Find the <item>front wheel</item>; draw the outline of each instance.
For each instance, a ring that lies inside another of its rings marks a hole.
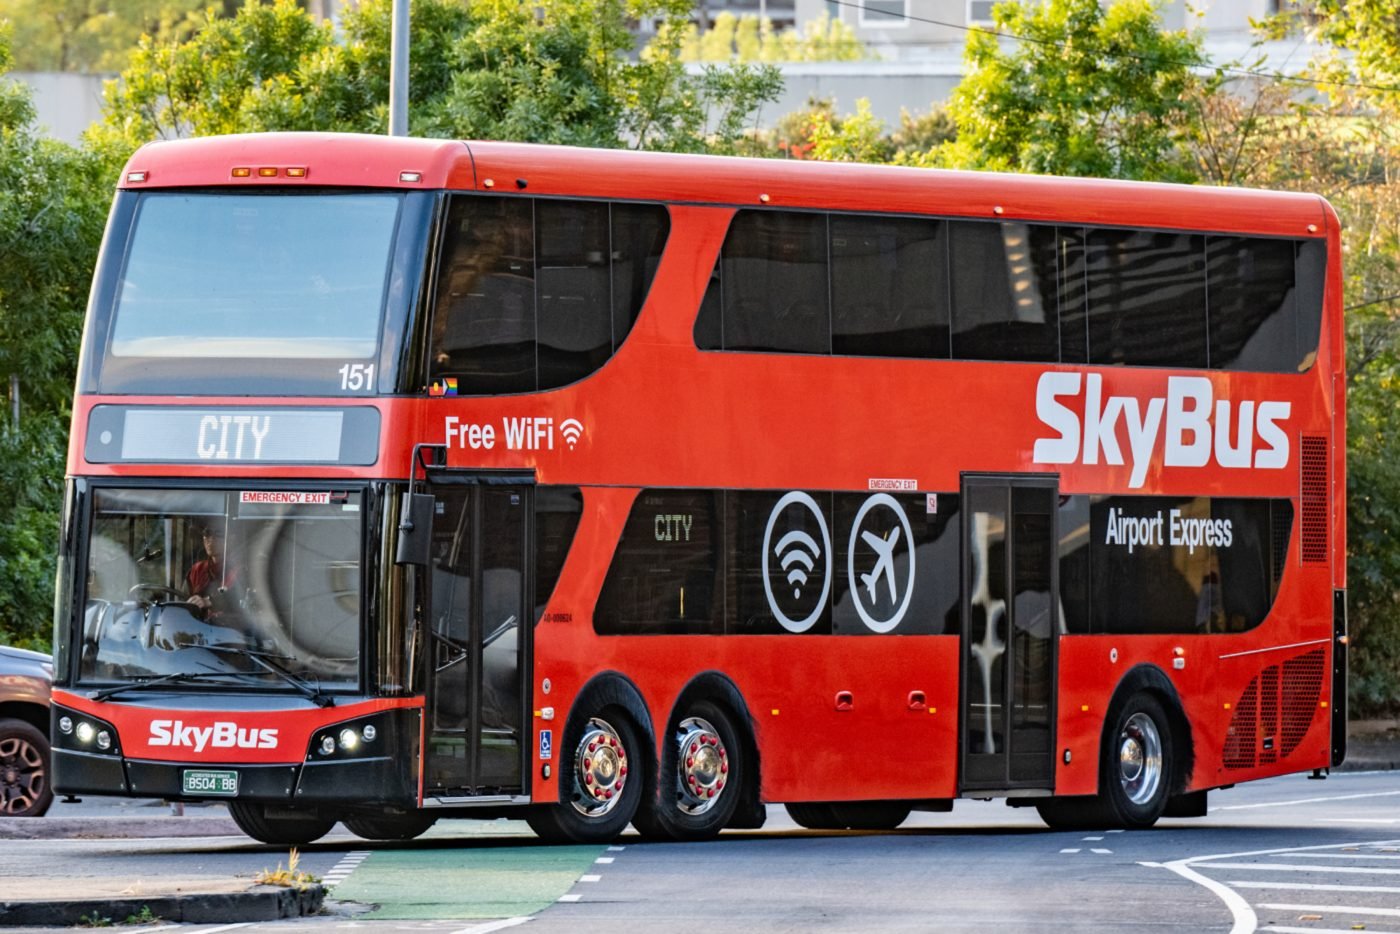
[[[645,803],[635,822],[645,836],[682,840],[697,840],[713,838],[728,825],[737,807],[745,776],[740,737],[727,711],[710,701],[700,701],[691,706],[672,732],[668,746],[663,750],[658,793],[654,799]]]
[[[249,836],[264,843],[276,845],[302,845],[321,838],[331,830],[336,821],[310,813],[288,808],[270,807],[259,803],[230,801],[227,806],[231,817],[240,829]]]
[[[348,815],[343,818],[343,822],[350,831],[358,836],[371,840],[402,841],[414,839],[428,830],[436,821],[436,815],[419,811],[413,811],[399,814]]]
[[[1161,705],[1151,694],[1139,693],[1129,697],[1114,719],[1114,727],[1105,737],[1101,778],[1101,793],[1116,825],[1128,829],[1148,829],[1162,816],[1170,793],[1174,762],[1169,722]]]
[[[526,815],[526,821],[539,837],[551,842],[598,843],[613,840],[624,830],[636,812],[641,799],[642,775],[633,766],[640,749],[634,730],[621,710],[610,708],[570,727],[561,764],[562,799],[560,803],[534,807]]]

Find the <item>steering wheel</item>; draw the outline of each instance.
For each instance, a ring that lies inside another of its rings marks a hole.
[[[177,589],[160,585],[139,583],[129,589],[128,595],[133,596],[140,592],[145,592],[155,596],[163,595],[169,598],[168,602],[186,602],[186,596]]]

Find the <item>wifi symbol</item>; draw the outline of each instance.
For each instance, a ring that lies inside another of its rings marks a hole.
[[[561,432],[570,450],[574,449],[584,430],[582,423],[573,418],[569,418],[562,423],[560,427]]]
[[[815,567],[816,559],[820,554],[820,547],[814,539],[804,531],[794,530],[783,536],[774,548],[774,552],[787,575],[788,583],[793,586],[793,595],[795,599],[800,597],[801,589],[808,579],[808,573]]]

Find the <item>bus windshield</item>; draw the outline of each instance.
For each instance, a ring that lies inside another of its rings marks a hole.
[[[320,395],[373,391],[373,374],[379,362],[403,195],[383,192],[228,192],[156,191],[141,193],[134,202],[124,251],[111,259],[113,286],[95,305],[101,326],[94,334],[103,392],[248,391],[250,377],[262,392],[310,391]]]
[[[120,681],[196,675],[202,683],[286,687],[289,678],[324,688],[353,688],[358,685],[361,588],[361,493],[355,492],[100,489],[94,490],[80,672],[83,681]]]

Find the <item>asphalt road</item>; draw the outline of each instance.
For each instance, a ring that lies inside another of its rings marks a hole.
[[[613,847],[549,847],[536,844],[522,824],[447,821],[412,844],[371,844],[339,831],[301,851],[300,868],[335,883],[331,912],[318,918],[250,925],[183,925],[182,932],[271,929],[326,934],[339,929],[484,933],[519,926],[530,932],[605,932],[718,927],[728,931],[1018,931],[1155,932],[1341,931],[1400,932],[1400,776],[1393,772],[1339,773],[1322,783],[1293,775],[1213,794],[1208,818],[1166,821],[1147,832],[1050,832],[1031,810],[1007,808],[999,802],[959,802],[951,814],[918,814],[893,834],[821,833],[798,829],[775,807],[763,831],[732,833],[702,844],[646,844],[629,834]],[[81,891],[99,886],[168,884],[174,879],[237,885],[287,860],[287,852],[236,836],[121,839],[49,839],[41,836],[0,846],[0,890]],[[218,809],[191,809],[180,819],[150,807],[152,833],[190,819],[218,818]],[[56,810],[55,818],[86,812],[96,834],[112,808],[93,801]]]

